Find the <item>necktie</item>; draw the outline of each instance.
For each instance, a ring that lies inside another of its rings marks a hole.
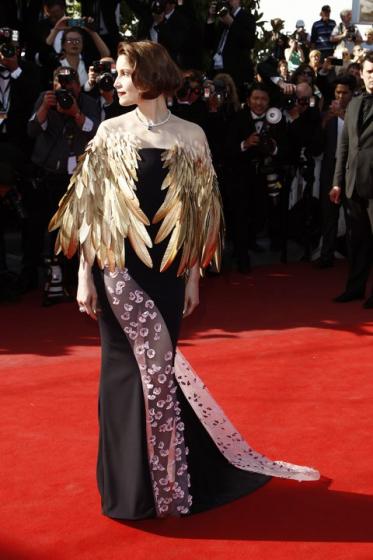
[[[373,94],[368,94],[364,96],[362,104],[362,124],[364,124],[368,117],[370,113],[372,107],[373,99]]]

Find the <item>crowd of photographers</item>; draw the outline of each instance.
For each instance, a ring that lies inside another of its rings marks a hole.
[[[256,34],[255,18],[236,0],[211,2],[205,23],[195,15],[192,2],[171,0],[127,0],[126,4],[138,19],[136,39],[148,39],[162,43],[183,71],[184,81],[175,98],[167,100],[171,111],[183,118],[199,124],[206,131],[219,181],[224,207],[228,245],[232,251],[234,265],[242,274],[250,271],[250,252],[262,250],[257,238],[265,232],[271,247],[286,262],[288,238],[295,238],[303,247],[307,260],[322,238],[319,266],[325,268],[333,265],[338,233],[339,207],[329,201],[338,140],[347,106],[353,96],[361,94],[360,64],[363,56],[373,48],[373,34],[369,31],[365,43],[356,27],[351,24],[351,12],[345,9],[338,24],[330,18],[330,6],[322,6],[320,20],[314,23],[310,36],[300,19],[292,36],[283,35],[281,18],[272,20],[272,33],[269,53],[255,66],[252,55]],[[129,110],[120,106],[114,89],[116,44],[119,40],[119,1],[82,2],[82,18],[67,18],[64,0],[23,2],[5,1],[0,16],[0,298],[10,300],[41,284],[40,269],[44,265],[43,305],[72,299],[74,288],[76,263],[53,255],[54,236],[47,231],[47,225],[66,189],[79,157],[101,121]],[[22,235],[22,270],[17,277],[8,270],[5,231],[19,225]]]

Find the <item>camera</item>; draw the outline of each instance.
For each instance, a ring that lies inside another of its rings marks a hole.
[[[100,90],[105,91],[109,91],[113,90],[114,86],[114,78],[111,67],[111,62],[109,61],[99,62],[101,61],[93,61],[92,65],[95,73],[99,74],[98,79],[98,86]]]
[[[347,28],[347,33],[346,40],[348,41],[355,42],[357,37],[355,25],[349,25]]]
[[[85,26],[85,19],[83,18],[70,18],[67,23],[69,27],[79,27],[81,28]]]
[[[217,98],[220,102],[223,102],[227,100],[228,96],[228,91],[225,83],[223,80],[215,79],[217,80],[213,80],[214,92]]]
[[[62,109],[70,109],[72,106],[74,102],[74,98],[70,91],[66,89],[62,88],[61,88],[55,91],[55,93],[56,99],[58,104],[59,104]]]
[[[177,92],[176,95],[178,99],[184,99],[188,98],[191,94],[195,94],[197,97],[201,96],[203,91],[202,84],[201,85],[198,81],[198,85],[194,86],[192,86],[192,81],[194,84],[195,80],[191,80],[190,77],[186,77],[183,81],[181,86]]]
[[[273,199],[277,197],[280,193],[282,185],[275,160],[269,155],[264,161],[260,168],[260,172],[265,176],[268,196]]]
[[[154,14],[159,15],[165,12],[165,1],[163,0],[153,0],[153,1],[151,4],[151,13]]]
[[[16,52],[16,45],[19,40],[19,33],[17,30],[13,30],[9,28],[0,28],[0,52],[4,58],[11,58],[15,56]]]
[[[216,5],[216,15],[219,17],[223,17],[229,13],[229,3],[225,0],[218,0],[217,4]]]

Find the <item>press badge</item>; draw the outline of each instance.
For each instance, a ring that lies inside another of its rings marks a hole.
[[[67,171],[69,175],[73,174],[74,171],[77,166],[77,159],[75,155],[71,156],[69,156],[68,161],[67,167]]]
[[[3,111],[0,111],[0,126],[2,125],[7,118],[7,112]]]

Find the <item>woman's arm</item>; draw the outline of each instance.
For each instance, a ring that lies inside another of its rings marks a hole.
[[[186,283],[183,316],[185,317],[191,314],[196,307],[198,306],[199,302],[199,280],[200,276],[199,263],[196,263],[190,270]]]
[[[46,41],[47,45],[52,46],[53,46],[55,38],[59,32],[59,31],[63,31],[69,29],[68,24],[68,20],[71,19],[66,16],[64,16],[59,20],[51,30],[49,34],[46,39]]]
[[[80,308],[84,308],[85,311],[92,319],[97,320],[97,312],[99,311],[97,308],[97,292],[94,284],[91,267],[84,259],[83,253],[81,253],[79,270],[78,275],[78,280],[77,301]]]

